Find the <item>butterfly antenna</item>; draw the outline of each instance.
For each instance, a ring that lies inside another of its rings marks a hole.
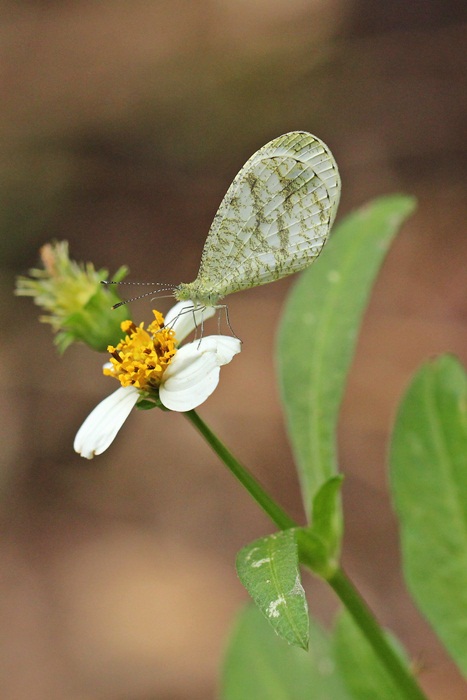
[[[157,294],[162,291],[172,291],[175,285],[171,286],[162,286],[161,287],[162,283],[142,282],[128,282],[122,281],[122,282],[102,280],[100,284],[107,285],[117,284],[138,285],[150,285],[153,287],[160,287],[157,289],[153,289],[150,291],[143,294],[132,297],[126,300],[121,301],[115,304],[111,308],[114,310],[129,303],[152,295]],[[165,295],[157,298],[167,298],[173,295]]]
[[[163,287],[162,291],[169,288],[168,283],[154,282],[127,281],[100,280],[100,283],[104,285],[137,285],[141,286],[145,285],[146,286],[150,285],[154,287],[161,286]],[[174,283],[173,287],[177,286]]]

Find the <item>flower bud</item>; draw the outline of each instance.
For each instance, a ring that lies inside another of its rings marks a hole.
[[[54,341],[61,353],[74,342],[84,342],[96,351],[105,352],[109,344],[117,344],[123,335],[119,324],[128,317],[128,310],[123,306],[113,310],[112,306],[121,300],[113,286],[102,285],[100,281],[108,279],[108,273],[106,269],[95,270],[92,263],[78,263],[69,258],[68,243],[63,241],[46,244],[40,250],[42,267],[29,270],[29,276],[18,277],[15,291],[16,295],[33,297],[35,304],[39,306],[46,312],[39,320],[50,324],[56,335]],[[127,275],[127,267],[121,267],[111,279],[120,282]]]

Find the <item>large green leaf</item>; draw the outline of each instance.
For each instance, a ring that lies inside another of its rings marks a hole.
[[[393,680],[348,612],[344,611],[337,617],[333,635],[335,657],[340,674],[348,690],[355,700],[399,700],[401,693],[399,686],[395,684]],[[388,640],[404,660],[404,653],[400,647],[393,638],[388,636]]]
[[[457,360],[450,356],[443,356],[422,366],[414,378],[400,406],[393,434],[390,457],[392,491],[400,522],[404,572],[409,588],[419,607],[430,622],[465,675],[467,675],[467,375]]]
[[[309,620],[305,593],[300,581],[300,577],[297,547],[294,530],[287,530],[257,540],[242,549],[237,556],[237,572],[243,584],[279,636],[290,644],[298,646],[304,649],[308,649],[308,630]]]
[[[310,621],[310,648],[309,652],[288,645],[277,636],[259,612],[254,606],[249,606],[239,616],[229,643],[224,665],[221,683],[221,700],[351,700],[336,672],[335,665],[328,637],[315,622]]]
[[[415,208],[414,198],[400,195],[394,195],[377,199],[349,216],[337,226],[318,261],[303,273],[291,293],[286,306],[278,338],[278,360],[280,381],[289,433],[299,469],[306,513],[311,515],[313,497],[324,482],[336,473],[336,425],[347,374],[354,352],[359,326],[366,306],[373,282],[392,239],[405,219]]]

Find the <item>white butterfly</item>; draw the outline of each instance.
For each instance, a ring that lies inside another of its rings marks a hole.
[[[216,307],[224,297],[231,293],[270,282],[304,269],[316,259],[327,239],[335,217],[340,197],[341,182],[336,162],[328,147],[318,138],[306,132],[294,131],[272,140],[256,152],[246,163],[234,179],[217,212],[205,242],[197,279],[191,283],[182,283],[174,288],[160,285],[154,291],[114,304],[115,308],[134,300],[164,291],[170,291],[178,301],[192,301],[196,308]],[[119,284],[154,284],[150,283],[121,282]],[[105,280],[102,284],[117,284]]]
[[[228,294],[276,280],[303,269],[312,263],[319,254],[327,239],[337,211],[341,186],[337,165],[328,147],[318,138],[306,132],[295,131],[285,134],[267,143],[248,160],[233,181],[224,198],[213,221],[204,246],[199,272],[195,282],[179,284],[172,292],[178,301],[192,300],[195,306],[215,306]]]

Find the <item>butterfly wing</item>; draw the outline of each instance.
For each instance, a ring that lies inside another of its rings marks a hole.
[[[306,132],[291,132],[272,140],[253,155],[238,173],[223,200],[214,219],[204,246],[199,273],[195,284],[201,289],[208,290],[221,297],[233,292],[270,282],[305,268],[318,256],[326,240],[335,217],[340,195],[340,178],[335,160],[326,145],[318,138]]]

